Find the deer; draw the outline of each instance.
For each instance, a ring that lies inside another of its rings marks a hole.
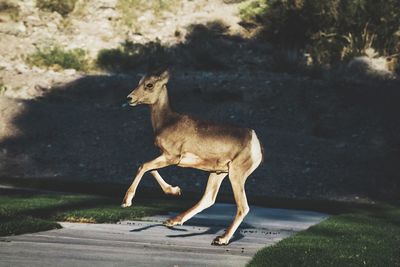
[[[171,186],[159,174],[158,169],[173,165],[181,167],[188,167],[210,172],[205,191],[199,202],[191,208],[173,218],[166,220],[163,224],[168,227],[181,225],[201,211],[212,206],[215,202],[219,189],[224,178],[228,175],[237,209],[234,219],[223,235],[217,237],[212,241],[211,245],[228,245],[230,240],[241,223],[250,210],[245,191],[245,183],[250,174],[263,162],[263,147],[254,130],[240,127],[201,120],[189,115],[177,113],[170,108],[167,86],[170,76],[170,72],[166,70],[159,74],[147,74],[139,82],[137,87],[127,96],[128,103],[131,107],[143,104],[150,106],[151,122],[155,137],[155,146],[160,149],[161,155],[145,163],[140,166],[132,183],[126,193],[121,206],[125,208],[131,206],[139,183],[146,172],[150,172],[165,193],[177,196],[181,195],[181,189],[177,186]]]

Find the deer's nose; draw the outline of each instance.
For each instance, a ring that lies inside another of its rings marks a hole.
[[[130,106],[136,106],[138,103],[138,99],[135,97],[130,95],[128,96],[127,97],[127,101]]]

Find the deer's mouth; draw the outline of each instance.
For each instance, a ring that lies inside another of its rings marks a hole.
[[[130,101],[127,103],[131,106],[136,106],[140,104],[140,102],[136,100],[134,101]]]
[[[140,102],[138,98],[129,97],[127,102],[129,102],[127,103],[131,106],[138,106],[136,105],[140,104]]]

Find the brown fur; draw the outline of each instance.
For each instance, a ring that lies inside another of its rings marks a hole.
[[[181,224],[202,210],[210,206],[214,203],[220,185],[228,172],[238,209],[235,219],[224,235],[215,239],[213,245],[226,245],[249,210],[244,189],[244,185],[247,178],[262,161],[263,151],[260,143],[253,130],[199,120],[193,117],[177,113],[170,108],[166,84],[169,78],[169,73],[165,72],[158,76],[151,76],[143,78],[137,87],[128,97],[129,105],[146,104],[150,106],[152,124],[155,134],[155,145],[161,149],[161,156],[141,166],[132,184],[126,193],[122,207],[130,206],[138,185],[144,173],[150,171],[166,193],[180,194],[180,188],[168,185],[155,170],[171,165],[195,168],[211,172],[205,194],[197,205],[176,217],[164,223],[168,226]]]

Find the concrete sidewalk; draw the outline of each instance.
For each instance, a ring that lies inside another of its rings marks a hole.
[[[280,240],[321,221],[327,218],[326,214],[304,211],[251,207],[251,211],[231,242],[228,246],[219,247],[211,246],[211,242],[216,235],[221,235],[232,219],[235,209],[235,205],[225,204],[216,204],[211,208],[198,215],[183,226],[179,226],[172,229],[162,226],[159,222],[172,215],[145,218],[149,221],[125,221],[118,224],[99,224],[61,223],[64,229],[0,238],[0,266],[244,266],[259,249],[265,246],[274,244]]]

